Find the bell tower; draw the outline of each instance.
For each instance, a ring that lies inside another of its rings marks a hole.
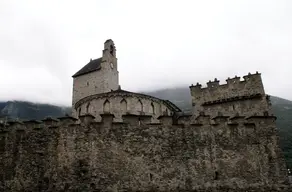
[[[106,40],[104,44],[104,48],[102,56],[102,62],[101,66],[103,70],[102,70],[104,74],[104,92],[108,92],[116,90],[119,88],[119,75],[117,67],[116,48],[114,43],[113,40],[109,39],[107,40]]]
[[[76,103],[80,100],[84,98],[92,95],[101,94],[108,92],[114,91],[119,89],[119,75],[117,67],[116,49],[113,41],[110,39],[104,42],[104,49],[102,52],[102,57],[95,59],[90,59],[90,61],[72,76],[73,78],[73,85],[72,106],[73,110]],[[76,111],[74,109],[72,114],[76,115]]]

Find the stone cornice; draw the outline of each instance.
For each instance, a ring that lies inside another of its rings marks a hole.
[[[94,99],[99,99],[103,98],[116,97],[120,96],[121,97],[134,97],[143,99],[147,99],[152,101],[158,103],[164,104],[166,106],[174,112],[180,112],[181,110],[176,105],[171,102],[167,100],[163,100],[149,95],[138,93],[131,92],[123,90],[115,90],[117,91],[112,91],[110,92],[92,95],[83,98],[77,102],[76,101],[75,107],[74,105],[75,110],[83,104],[88,102]]]
[[[258,98],[262,98],[263,95],[261,94],[253,94],[251,95],[239,96],[227,98],[211,101],[205,102],[201,105],[205,106],[209,105],[220,104],[230,102],[245,100],[253,99]]]

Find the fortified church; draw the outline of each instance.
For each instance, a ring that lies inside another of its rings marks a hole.
[[[113,40],[107,40],[104,45],[102,57],[91,61],[74,75],[73,94],[73,113],[75,117],[67,116],[56,119],[47,118],[40,121],[32,120],[21,122],[10,122],[6,124],[0,124],[0,191],[82,191],[86,192],[97,191],[103,192],[132,191],[151,191],[164,192],[174,191],[197,192],[291,192],[284,156],[279,144],[279,139],[275,122],[276,117],[271,114],[269,98],[265,93],[260,73],[244,75],[243,80],[239,77],[228,78],[225,84],[219,84],[219,80],[209,81],[205,87],[198,83],[190,86],[193,109],[192,115],[182,115],[179,108],[170,102],[146,95],[120,89],[117,66],[116,50]]]
[[[102,57],[92,60],[77,72],[73,76],[73,90],[72,109],[73,117],[77,118],[84,115],[89,114],[94,116],[96,121],[102,120],[100,114],[114,114],[114,122],[122,122],[122,115],[138,115],[151,116],[151,122],[156,122],[161,116],[172,116],[177,118],[182,114],[180,109],[174,104],[168,100],[164,100],[147,95],[128,91],[121,89],[119,82],[118,64],[116,54],[116,48],[113,41],[110,39],[105,41],[102,53]],[[271,105],[269,100],[269,96],[265,94],[265,92],[260,73],[256,72],[255,74],[249,74],[243,77],[243,81],[238,77],[228,78],[225,84],[220,85],[217,78],[212,81],[207,82],[207,88],[198,83],[190,86],[190,93],[192,97],[192,102],[193,108],[192,115],[195,117],[202,113],[214,117],[221,114],[232,116],[237,115],[247,116],[269,114],[271,113]]]
[[[128,114],[137,115],[151,115],[155,121],[160,115],[171,115],[176,112],[180,112],[179,108],[171,102],[167,100],[163,100],[147,95],[123,90],[119,84],[119,79],[118,64],[116,54],[116,48],[113,41],[110,39],[105,41],[104,45],[104,49],[102,52],[102,57],[92,60],[77,72],[73,76],[73,90],[72,109],[74,117],[79,117],[80,115],[89,114],[93,115],[97,120],[101,120],[100,114],[109,113],[114,115],[117,122],[122,121],[122,115]]]

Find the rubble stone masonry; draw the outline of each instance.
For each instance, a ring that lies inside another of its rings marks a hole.
[[[152,116],[124,115],[122,123],[114,123],[112,114],[102,114],[102,122],[96,122],[93,116],[88,114],[80,117],[80,122],[71,117],[64,117],[56,120],[48,118],[42,121],[12,122],[8,125],[1,125],[0,132],[0,191],[144,191],[215,191],[244,192],[248,191],[267,192],[277,191],[285,192],[289,191],[287,180],[286,166],[279,146],[274,116],[251,116],[247,117],[237,116],[233,117],[219,116],[212,118],[202,113],[196,117],[190,116],[183,116],[176,118],[169,116],[159,116],[160,123],[150,124]]]

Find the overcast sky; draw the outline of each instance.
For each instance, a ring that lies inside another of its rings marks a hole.
[[[141,91],[180,86],[188,86],[199,81],[203,86],[208,80],[216,77],[224,84],[227,77],[242,76],[248,73],[261,72],[265,88],[267,93],[292,100],[292,0],[286,0],[179,0],[88,0],[84,1],[64,0],[0,0],[0,100],[25,100],[46,103],[70,105],[72,94],[72,80],[71,76],[92,59],[102,56],[103,42],[110,38],[114,40],[117,49],[118,65],[121,88],[132,91]]]

